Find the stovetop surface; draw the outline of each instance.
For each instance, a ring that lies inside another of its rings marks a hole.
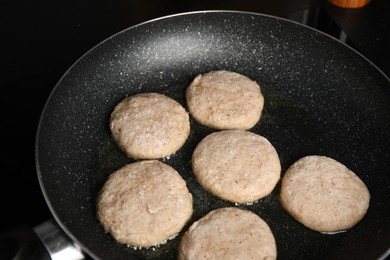
[[[23,1],[8,1],[0,4],[2,35],[1,87],[2,91],[0,102],[2,119],[1,135],[3,138],[0,158],[2,169],[0,200],[2,207],[2,220],[0,226],[0,232],[20,224],[26,224],[33,227],[50,218],[51,214],[40,189],[36,173],[34,152],[35,146],[35,137],[40,115],[46,101],[55,85],[70,66],[87,51],[106,38],[126,28],[144,21],[166,15],[183,12],[199,10],[237,10],[269,14],[286,18],[301,22],[330,34],[353,47],[379,67],[385,74],[390,75],[389,49],[390,43],[390,26],[388,16],[390,12],[390,0],[374,0],[366,7],[355,9],[345,9],[333,6],[325,1],[284,1],[250,0],[226,1],[154,1],[150,0],[136,1],[124,0],[110,1]]]

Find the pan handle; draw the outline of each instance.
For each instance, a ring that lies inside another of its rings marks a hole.
[[[26,225],[21,225],[1,233],[0,236],[0,259],[13,260],[82,260],[86,259],[80,249],[75,245],[72,242],[57,225],[54,220],[50,219],[33,228]]]

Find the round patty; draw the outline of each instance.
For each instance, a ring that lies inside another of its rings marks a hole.
[[[213,133],[207,136],[198,144],[193,153],[192,158],[192,166],[193,172],[200,184],[207,190],[213,194],[225,200],[238,203],[247,203],[255,201],[268,195],[274,188],[280,178],[281,170],[281,166],[277,152],[270,142],[264,137],[254,133],[244,130],[226,130]]]
[[[272,232],[267,223],[257,215],[247,210],[231,207],[215,209],[199,220],[192,224],[188,231],[184,235],[181,241],[178,251],[178,260],[203,259],[276,259],[277,255],[276,243]]]
[[[312,155],[301,158],[289,167],[282,179],[280,198],[282,204],[287,211],[298,221],[309,228],[322,232],[330,232],[341,231],[350,228],[360,221],[367,212],[369,205],[370,195],[366,186],[358,176],[341,163],[329,157]]]
[[[109,126],[113,137],[120,148],[130,157],[136,159],[152,159],[165,157],[174,153],[184,144],[189,134],[190,128],[189,116],[186,110],[176,101],[164,95],[155,93],[142,93],[125,98],[118,103],[111,114]]]
[[[192,196],[188,190],[185,182],[176,170],[170,166],[156,160],[149,160],[128,164],[124,166],[110,175],[101,190],[97,199],[97,217],[106,231],[110,233],[118,242],[132,246],[143,247],[148,247],[160,244],[180,232],[191,216],[193,211]]]
[[[241,74],[224,70],[220,70],[198,75],[187,88],[186,93],[187,106],[191,115],[199,122],[209,127],[222,130],[233,129],[242,129],[247,130],[254,126],[260,119],[264,104],[264,99],[259,86],[256,82]]]

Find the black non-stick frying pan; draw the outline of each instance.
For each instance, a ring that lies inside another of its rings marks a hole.
[[[222,69],[244,74],[259,83],[265,98],[264,111],[259,123],[249,130],[267,137],[278,151],[284,173],[287,167],[302,156],[314,154],[329,156],[343,163],[357,174],[366,184],[371,194],[370,207],[364,219],[348,231],[331,235],[312,231],[297,222],[282,208],[278,198],[280,186],[276,186],[272,194],[252,205],[242,206],[258,214],[268,223],[275,236],[279,259],[375,259],[383,256],[390,246],[390,80],[372,63],[352,49],[323,33],[294,22],[262,14],[225,11],[209,11],[180,14],[154,20],[129,28],[109,38],[92,49],[78,60],[61,78],[48,99],[40,120],[36,142],[36,161],[39,180],[45,197],[55,219],[68,236],[90,256],[97,259],[174,259],[182,233],[162,246],[148,249],[136,249],[116,243],[110,235],[104,231],[95,216],[95,197],[109,174],[131,160],[115,145],[108,128],[109,116],[114,106],[124,97],[141,92],[159,92],[173,98],[186,107],[184,96],[185,88],[197,74]],[[202,189],[193,176],[191,170],[191,157],[193,149],[202,138],[216,130],[203,126],[191,119],[191,131],[189,139],[179,151],[164,162],[174,167],[185,179],[194,199],[194,214],[183,232],[196,220],[215,208],[236,205],[218,199]]]

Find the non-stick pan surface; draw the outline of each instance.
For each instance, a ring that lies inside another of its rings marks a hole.
[[[261,85],[265,100],[263,115],[258,124],[250,130],[268,138],[278,151],[284,173],[287,167],[302,156],[316,154],[329,156],[343,163],[357,174],[366,184],[371,193],[371,203],[368,212],[362,221],[346,232],[330,235],[312,231],[297,222],[284,211],[278,199],[280,183],[270,195],[253,205],[241,206],[255,212],[269,224],[275,236],[279,259],[374,259],[381,256],[390,246],[390,96],[389,79],[364,57],[340,42],[317,31],[293,22],[269,16],[251,13],[218,11],[210,11],[176,15],[150,21],[125,30],[102,42],[79,59],[61,78],[47,102],[41,118],[36,140],[36,159],[39,180],[47,202],[56,220],[66,233],[92,257],[97,259],[174,258],[182,234],[158,248],[137,250],[117,243],[103,230],[95,216],[95,197],[109,174],[131,160],[116,147],[108,128],[109,115],[116,103],[126,96],[142,92],[156,92],[166,94],[186,106],[184,96],[185,88],[198,73],[223,69],[241,73],[255,80]],[[183,233],[191,223],[215,208],[236,205],[221,200],[204,191],[193,177],[191,170],[191,154],[198,142],[214,130],[201,125],[192,120],[190,138],[179,151],[164,162],[174,167],[185,179],[194,199],[194,214]]]

